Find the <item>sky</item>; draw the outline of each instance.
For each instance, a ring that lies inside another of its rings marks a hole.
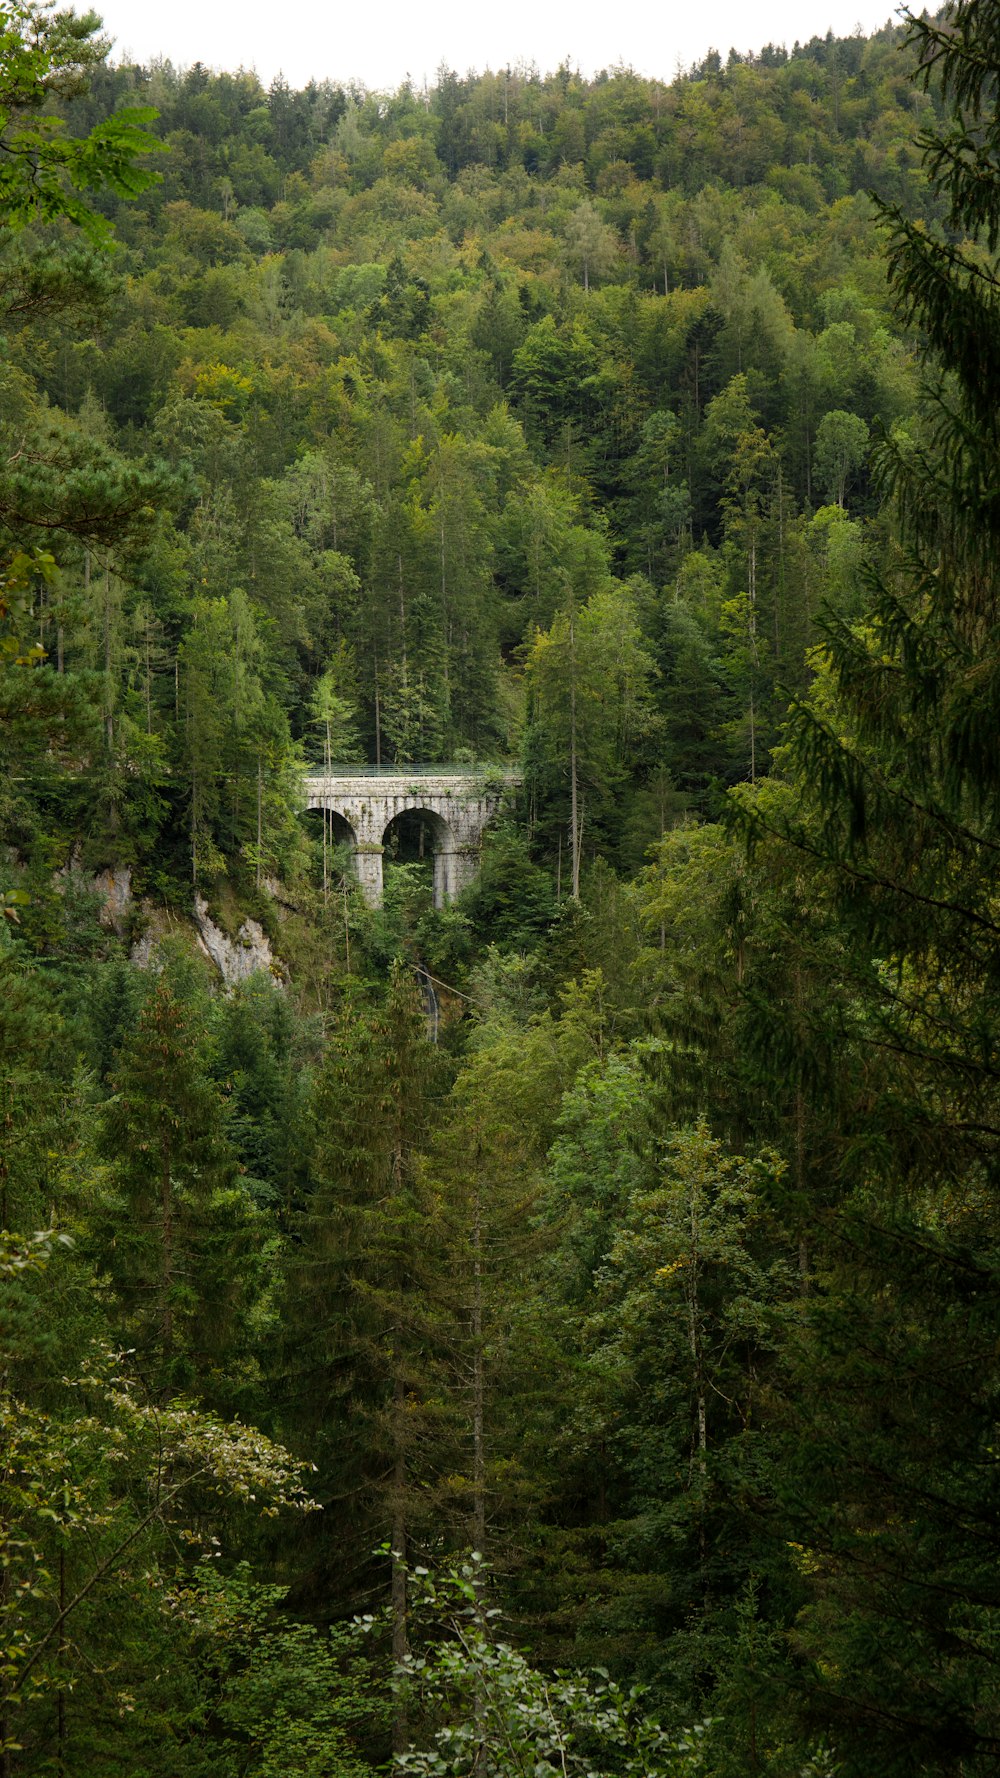
[[[293,88],[311,80],[356,81],[373,90],[394,90],[408,75],[417,87],[433,83],[442,61],[459,72],[534,63],[544,74],[566,61],[585,75],[623,63],[643,74],[668,79],[712,50],[756,51],[769,42],[791,45],[832,29],[837,35],[874,31],[895,14],[893,0],[758,0],[754,6],[735,0],[688,0],[688,4],[613,5],[604,0],[505,0],[498,5],[465,0],[358,0],[349,5],[316,0],[150,0],[92,0],[115,44],[114,59],[167,58],[179,67],[199,61],[215,69],[255,68],[265,86],[280,72]]]

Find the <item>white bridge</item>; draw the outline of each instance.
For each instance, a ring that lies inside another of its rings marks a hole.
[[[374,906],[381,905],[383,885],[383,854],[393,843],[392,828],[400,816],[417,815],[433,849],[433,894],[435,908],[450,902],[477,873],[484,829],[498,812],[508,792],[520,782],[518,774],[497,768],[462,769],[403,766],[390,768],[334,767],[330,774],[311,774],[305,778],[306,808],[327,810],[334,840],[351,845],[355,871],[367,900]]]

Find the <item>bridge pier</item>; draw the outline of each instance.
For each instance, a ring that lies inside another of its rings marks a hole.
[[[464,847],[447,850],[437,850],[434,854],[434,907],[439,908],[456,899],[461,892],[476,876],[479,864],[479,848]]]
[[[353,852],[354,869],[365,899],[372,907],[380,907],[382,903],[384,877],[383,876],[383,845],[368,843],[356,845]]]

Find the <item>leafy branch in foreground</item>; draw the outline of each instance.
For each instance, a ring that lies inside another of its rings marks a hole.
[[[477,1555],[434,1576],[419,1566],[410,1573],[414,1615],[427,1621],[433,1638],[429,1652],[407,1654],[396,1674],[434,1722],[430,1746],[396,1755],[396,1770],[424,1778],[542,1778],[551,1771],[567,1778],[602,1778],[611,1771],[623,1778],[695,1778],[704,1771],[705,1722],[680,1732],[668,1731],[642,1712],[642,1688],[623,1688],[601,1669],[594,1677],[580,1673],[542,1673],[509,1643],[494,1637],[498,1612],[485,1604],[483,1563]]]
[[[285,1508],[308,1512],[314,1505],[301,1482],[303,1466],[251,1426],[224,1422],[184,1401],[152,1402],[127,1371],[125,1356],[96,1340],[74,1376],[65,1376],[43,1405],[21,1396],[7,1383],[0,1394],[0,1749],[20,1745],[14,1734],[14,1712],[71,1683],[79,1649],[86,1655],[94,1595],[99,1593],[127,1610],[135,1553],[143,1547],[149,1573],[155,1567],[158,1540],[168,1537],[186,1544],[213,1543],[212,1501],[249,1505],[267,1517]],[[2,1236],[0,1275],[7,1293],[44,1268],[58,1234],[30,1237]],[[186,1498],[198,1504],[198,1529],[194,1531],[179,1508]],[[10,1313],[16,1325],[18,1308],[8,1302],[0,1327],[6,1348]]]
[[[139,157],[164,147],[147,131],[157,112],[150,106],[121,111],[100,121],[85,137],[69,137],[62,117],[42,109],[50,100],[70,98],[84,87],[87,70],[102,60],[109,45],[95,35],[101,22],[96,14],[55,13],[49,3],[0,1],[0,216],[9,227],[20,227],[31,221],[50,223],[64,217],[97,242],[110,239],[111,225],[92,209],[84,194],[108,190],[120,198],[134,198],[159,181],[158,173],[136,164]]]

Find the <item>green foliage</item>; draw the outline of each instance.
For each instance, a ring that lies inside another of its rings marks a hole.
[[[98,1148],[107,1164],[97,1221],[102,1245],[113,1243],[115,1288],[129,1334],[157,1387],[189,1387],[194,1379],[212,1393],[211,1373],[221,1371],[231,1354],[230,1329],[239,1312],[245,1279],[240,1248],[248,1244],[250,1211],[234,1181],[234,1159],[225,1136],[223,1105],[208,1075],[198,1011],[178,998],[164,973],[145,1002],[134,1029],[118,1053],[111,1080],[112,1094],[102,1111]]]
[[[995,1139],[996,567],[993,0],[960,0],[946,19],[878,33],[708,60],[667,84],[625,71],[441,75],[429,95],[259,84],[254,74],[106,64],[95,18],[0,6],[0,315],[0,1183],[4,1583],[0,1589],[7,1773],[330,1774],[400,1771],[761,1774],[985,1773],[995,1766]],[[317,764],[517,760],[525,786],[457,906],[433,909],[425,834],[388,838],[385,908],[365,907],[334,825],[301,820],[303,759]],[[251,913],[282,957],[282,974],[213,993],[188,920],[195,890],[232,937]],[[294,1463],[253,1424],[296,1445],[324,1511],[260,1530],[249,1494],[305,1505]],[[342,1620],[387,1598],[393,1667]],[[892,217],[895,312],[867,189]],[[940,377],[919,395],[915,333]],[[78,244],[115,226],[115,258]]]
[[[17,1311],[16,1293],[32,1293],[38,1318],[50,1324],[57,1309],[37,1284],[64,1238],[53,1232],[32,1237],[4,1237],[1,1333],[6,1380],[0,1403],[3,1432],[3,1564],[7,1579],[0,1611],[0,1704],[6,1757],[46,1745],[53,1704],[57,1704],[60,1750],[68,1734],[85,1743],[92,1735],[84,1713],[66,1700],[97,1661],[127,1689],[133,1655],[131,1635],[121,1635],[122,1625],[158,1613],[145,1605],[137,1562],[145,1563],[148,1582],[171,1570],[174,1539],[211,1545],[214,1525],[226,1502],[255,1503],[262,1514],[312,1505],[300,1481],[301,1466],[254,1429],[223,1422],[181,1400],[154,1402],[123,1356],[98,1337],[85,1338],[81,1351],[62,1349],[56,1372],[36,1329],[35,1338],[48,1386],[41,1401],[38,1368],[25,1391],[11,1378],[9,1365],[23,1357],[24,1333]],[[59,1334],[70,1332],[63,1309]]]
[[[135,198],[159,180],[159,174],[136,164],[140,156],[163,148],[147,128],[158,113],[148,106],[123,110],[96,123],[86,136],[67,136],[63,117],[42,108],[80,92],[86,72],[102,60],[108,44],[95,36],[101,24],[96,13],[56,13],[40,0],[5,0],[0,12],[0,127],[0,212],[9,226],[17,227],[36,220],[48,223],[63,217],[97,240],[108,239],[108,223],[80,194],[110,191],[120,198]]]
[[[831,408],[824,416],[817,431],[815,458],[817,476],[839,508],[843,508],[848,483],[863,461],[869,441],[868,427],[858,415]]]
[[[334,88],[266,94],[251,77],[105,67],[93,23],[9,8],[30,120],[64,108],[72,128],[51,135],[67,152],[154,101],[163,175],[127,205],[113,189],[100,200],[117,224],[129,303],[84,254],[26,234],[0,267],[12,351],[0,408],[10,439],[0,505],[19,588],[5,649],[37,672],[37,690],[9,692],[25,820],[90,827],[95,863],[133,862],[178,895],[184,882],[295,880],[309,869],[296,824],[298,750],[381,761],[526,754],[547,865],[556,868],[569,814],[567,879],[576,890],[590,839],[629,869],[680,809],[713,814],[721,787],[763,773],[789,691],[805,688],[822,599],[857,608],[856,561],[809,551],[803,529],[820,484],[841,501],[863,429],[899,425],[914,408],[906,346],[892,331],[864,205],[844,195],[865,171],[912,208],[928,194],[906,162],[895,35],[699,70],[667,87],[620,74],[590,85],[530,76],[499,89],[491,76],[454,81],[418,119],[406,91],[376,103]],[[526,714],[525,662],[566,611],[569,590],[616,639],[617,710],[608,685],[573,816],[552,703]],[[833,421],[850,431],[846,470],[827,463]],[[620,697],[628,624],[637,672],[637,698]],[[859,522],[872,512],[872,487],[860,476],[850,491]],[[808,145],[800,112],[805,81],[814,95]],[[734,138],[756,144],[747,162],[730,150]]]
[[[704,1772],[704,1723],[679,1734],[670,1734],[642,1712],[641,1691],[626,1692],[605,1674],[595,1678],[575,1673],[542,1674],[508,1643],[496,1638],[496,1612],[485,1606],[482,1561],[476,1556],[468,1563],[435,1576],[416,1569],[417,1602],[438,1632],[427,1653],[407,1656],[402,1672],[426,1711],[446,1718],[427,1749],[396,1754],[394,1769],[431,1778],[457,1778],[480,1771],[489,1778],[539,1778],[550,1771],[599,1778],[610,1770],[634,1778],[671,1778]]]
[[[423,1527],[434,1508],[441,1449],[449,1447],[450,1415],[442,1379],[447,1337],[446,1228],[422,1163],[442,1061],[428,1040],[415,984],[406,966],[396,963],[384,1004],[366,1002],[355,992],[346,1002],[330,1035],[317,1085],[309,1199],[296,1224],[296,1241],[286,1257],[284,1314],[289,1410],[281,1417],[319,1464],[325,1511],[309,1582],[322,1596],[353,1604],[372,1581],[372,1549],[388,1532],[404,1551],[412,1517]]]
[[[526,842],[520,832],[512,826],[491,832],[488,836],[480,869],[465,895],[463,903],[477,932],[497,944],[519,950],[529,949],[538,942],[554,915],[555,903],[550,875],[533,862]]]
[[[997,530],[990,500],[976,495],[994,479],[996,378],[988,356],[970,354],[968,324],[983,325],[994,297],[977,270],[1000,192],[990,143],[995,103],[989,61],[997,8],[958,4],[943,22],[912,22],[925,76],[956,102],[951,120],[923,136],[924,161],[953,223],[980,233],[961,250],[889,210],[895,295],[925,331],[930,422],[917,441],[900,436],[882,449],[882,468],[894,490],[902,559],[897,572],[875,571],[863,620],[827,623],[828,674],[795,710],[787,758],[796,784],[791,804],[744,808],[749,829],[779,831],[816,874],[828,899],[827,920],[842,949],[831,1017],[803,1034],[816,1079],[798,1120],[800,1154],[815,1137],[819,1106],[838,1204],[825,1229],[816,1297],[788,1350],[795,1430],[783,1468],[799,1496],[797,1546],[807,1593],[799,1650],[811,1662],[802,1713],[830,1724],[847,1771],[946,1771],[957,1756],[970,1773],[990,1769],[997,1696],[982,1664],[994,1633],[996,1602],[979,1581],[979,1521],[992,1491],[981,1413],[996,1391],[995,1365],[982,1354],[971,1389],[956,1379],[955,1357],[975,1352],[982,1287],[971,1279],[994,1274],[998,1246],[991,1191],[997,1165],[992,1066],[996,1005],[992,942],[996,802],[993,767],[977,729],[993,703],[997,658]],[[850,1007],[839,1048],[834,1038],[837,998]],[[780,1021],[762,1021],[765,1044]],[[822,1478],[835,1465],[835,1495]]]
[[[287,1589],[255,1583],[245,1563],[228,1576],[203,1563],[183,1590],[179,1602],[193,1626],[195,1650],[206,1670],[202,1683],[205,1699],[222,1733],[215,1757],[233,1760],[233,1769],[265,1778],[365,1778],[373,1770],[352,1745],[352,1729],[373,1707],[370,1677],[359,1653],[360,1633],[349,1628],[320,1633],[314,1625],[297,1622],[282,1611]]]

